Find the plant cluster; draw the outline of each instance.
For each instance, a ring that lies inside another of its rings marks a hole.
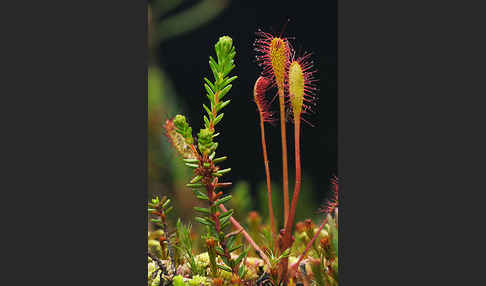
[[[193,170],[193,178],[186,185],[205,206],[193,207],[200,215],[193,219],[204,227],[204,233],[200,236],[204,253],[196,254],[191,225],[184,226],[178,219],[175,232],[170,236],[166,217],[171,208],[169,199],[155,197],[148,205],[148,211],[159,230],[149,234],[149,286],[168,285],[293,285],[300,283],[307,285],[337,285],[338,271],[337,225],[338,187],[337,178],[332,180],[333,195],[321,210],[325,218],[317,229],[310,220],[298,223],[296,228],[294,222],[301,184],[300,129],[302,115],[311,111],[310,106],[316,104],[314,71],[309,53],[297,58],[288,40],[259,31],[255,43],[258,64],[263,67],[262,73],[254,85],[253,96],[259,115],[263,156],[265,168],[270,227],[261,227],[261,219],[257,213],[252,212],[248,218],[249,232],[233,217],[234,210],[224,207],[233,197],[222,192],[224,188],[230,187],[232,183],[222,179],[232,168],[221,168],[221,163],[227,160],[227,156],[216,155],[218,146],[217,138],[217,126],[225,115],[221,111],[232,101],[226,98],[237,76],[231,75],[235,65],[234,60],[236,53],[232,39],[227,36],[222,36],[214,46],[216,57],[209,56],[209,64],[212,74],[211,80],[204,77],[204,88],[209,104],[204,104],[203,126],[194,137],[193,130],[185,116],[179,114],[165,122],[164,127],[166,135],[187,166]],[[283,172],[282,177],[284,210],[283,227],[279,232],[273,209],[270,171],[265,138],[264,123],[276,121],[276,112],[271,111],[271,104],[266,95],[267,91],[276,87],[279,101]],[[289,200],[286,134],[286,121],[290,118],[294,123],[295,181],[292,201]],[[256,257],[249,256],[250,250]]]

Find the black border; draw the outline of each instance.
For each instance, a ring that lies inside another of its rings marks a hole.
[[[338,1],[339,176],[341,177],[340,238],[340,285],[372,284],[377,285],[480,285],[482,280],[482,262],[470,262],[484,252],[484,238],[481,234],[483,200],[474,196],[483,192],[484,132],[484,107],[476,100],[484,98],[484,20],[482,7],[473,7],[470,2],[424,1]],[[6,10],[11,18],[9,29],[19,31],[5,34],[4,45],[9,61],[3,65],[9,72],[4,82],[6,107],[15,113],[3,122],[10,127],[3,130],[5,172],[3,177],[4,211],[10,206],[10,213],[4,215],[4,244],[11,252],[3,254],[9,265],[3,277],[25,284],[81,284],[135,285],[146,282],[146,213],[140,206],[146,201],[146,14],[146,1],[84,1],[73,3],[61,2],[53,6],[43,2],[26,8],[24,2],[11,3],[18,6]]]
[[[341,179],[340,236],[340,285],[479,285],[483,279],[480,272],[474,272],[482,262],[472,260],[484,245],[473,244],[481,240],[477,234],[469,236],[470,231],[482,224],[477,204],[485,200],[474,199],[479,186],[484,186],[479,158],[484,158],[484,140],[479,140],[479,133],[483,134],[485,118],[475,99],[486,94],[484,84],[485,44],[477,39],[478,35],[484,34],[485,20],[480,11],[485,11],[468,1],[459,2],[445,1],[349,1],[339,0],[338,5],[338,168]]]

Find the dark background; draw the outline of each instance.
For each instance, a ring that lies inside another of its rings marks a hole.
[[[485,44],[483,37],[485,22],[483,3],[478,1],[408,1],[403,3],[381,0],[359,1],[339,1],[338,17],[339,51],[339,110],[340,240],[340,285],[482,285],[484,280],[484,188],[485,142],[484,138]],[[1,10],[7,23],[3,39],[5,79],[2,83],[4,106],[2,201],[3,257],[8,268],[1,277],[3,285],[17,284],[82,285],[100,284],[119,285],[137,285],[146,281],[147,181],[147,4],[143,1],[32,2],[4,1],[2,5],[14,5]],[[323,25],[308,27],[318,38]],[[299,10],[294,1],[292,9]]]
[[[208,102],[204,94],[203,77],[211,77],[207,58],[214,53],[214,45],[220,36],[229,35],[233,38],[237,53],[235,61],[236,67],[233,73],[239,77],[234,83],[230,96],[233,102],[224,110],[225,116],[219,127],[223,135],[217,138],[220,143],[219,154],[230,155],[229,165],[234,169],[228,177],[234,181],[245,180],[249,182],[254,192],[256,183],[263,181],[265,177],[260,138],[259,122],[256,106],[252,101],[253,85],[261,70],[255,63],[253,44],[257,28],[278,35],[283,31],[283,37],[295,37],[291,42],[298,53],[304,51],[313,52],[314,66],[318,72],[315,77],[319,79],[317,93],[319,100],[314,114],[306,118],[316,127],[303,123],[301,144],[303,173],[310,177],[313,187],[313,192],[317,198],[322,198],[328,187],[328,179],[337,172],[337,100],[336,77],[337,34],[336,1],[325,1],[278,2],[272,1],[230,1],[228,7],[219,15],[208,23],[188,33],[173,38],[160,45],[160,65],[165,68],[174,85],[180,101],[185,104],[191,125],[196,132],[203,123],[203,104]],[[282,165],[281,158],[280,128],[278,123],[273,127],[267,124],[265,128],[272,180],[281,184]],[[287,130],[289,169],[290,178],[294,177],[293,124],[287,123]],[[173,14],[192,5],[190,1],[176,9]],[[278,111],[277,99],[273,104],[274,110]],[[293,182],[291,178],[289,184],[292,189]]]

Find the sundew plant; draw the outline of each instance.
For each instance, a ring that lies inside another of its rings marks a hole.
[[[202,226],[202,233],[195,233],[191,224],[184,225],[179,218],[171,218],[171,199],[155,197],[149,200],[148,207],[149,219],[156,229],[148,234],[148,273],[147,282],[149,286],[168,285],[338,285],[338,180],[335,176],[330,181],[331,195],[318,211],[322,216],[322,222],[318,227],[310,219],[300,222],[295,221],[302,180],[302,172],[300,148],[302,122],[309,122],[304,116],[315,111],[318,88],[310,53],[297,55],[288,39],[258,30],[254,44],[260,75],[253,84],[253,98],[259,118],[261,137],[254,140],[261,141],[263,161],[265,168],[269,223],[255,231],[261,220],[256,212],[249,215],[249,230],[233,217],[238,210],[225,207],[233,199],[229,192],[233,184],[225,179],[225,175],[232,170],[228,165],[230,154],[219,154],[217,138],[224,135],[224,130],[218,129],[223,118],[231,115],[231,96],[232,82],[239,78],[234,74],[236,52],[231,36],[221,36],[214,46],[215,55],[209,56],[210,77],[204,79],[202,88],[208,101],[203,105],[204,115],[201,122],[203,127],[196,131],[190,123],[195,119],[179,114],[166,120],[161,130],[185,164],[193,172],[193,176],[186,186],[203,205],[193,207],[198,214],[192,221]],[[283,229],[278,229],[272,200],[271,173],[267,152],[265,132],[266,123],[280,122],[283,172],[281,176],[283,191]],[[294,145],[295,178],[293,196],[289,197],[288,156],[286,140],[288,124],[293,129]],[[279,100],[272,101],[275,93]]]

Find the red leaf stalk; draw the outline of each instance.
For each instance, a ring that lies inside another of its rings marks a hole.
[[[259,77],[256,82],[254,88],[254,99],[258,109],[260,117],[260,121],[261,139],[264,161],[266,175],[266,179],[268,199],[268,205],[272,231],[272,236],[274,241],[274,245],[277,246],[278,245],[277,240],[275,220],[272,199],[271,181],[267,151],[264,126],[264,122],[273,122],[273,113],[269,109],[269,104],[265,97],[265,92],[267,88],[270,84],[270,80],[264,77]]]

